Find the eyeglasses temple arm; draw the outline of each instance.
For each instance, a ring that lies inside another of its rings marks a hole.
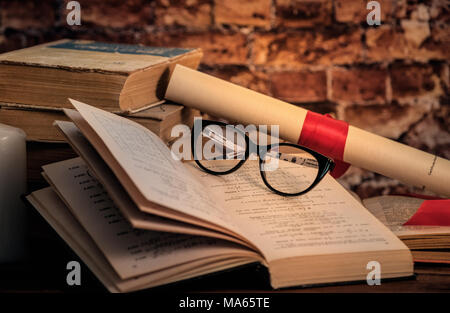
[[[301,165],[306,167],[317,168],[318,164],[317,160],[310,158],[305,158],[294,155],[287,153],[277,153],[276,157],[281,160],[287,161],[292,163]],[[273,155],[270,156],[274,157]]]

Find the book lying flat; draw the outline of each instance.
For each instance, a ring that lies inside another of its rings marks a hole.
[[[363,205],[376,217],[382,222],[410,248],[415,262],[427,262],[450,263],[450,227],[446,226],[403,226],[416,212],[422,204],[424,200],[418,198],[402,196],[380,196],[362,200]]]
[[[15,51],[0,54],[0,102],[7,102],[52,107],[70,107],[66,97],[73,97],[110,111],[133,112],[149,106],[163,99],[169,76],[175,64],[182,64],[191,68],[197,68],[203,53],[198,49],[191,49],[156,47],[96,42],[92,41],[65,39]]]
[[[316,188],[301,197],[284,197],[271,192],[259,178],[258,161],[249,160],[237,171],[229,175],[215,176],[202,171],[192,162],[182,162],[173,158],[170,150],[156,135],[134,122],[77,101],[71,100],[76,110],[64,110],[72,122],[55,122],[84,162],[76,159],[44,166],[44,174],[53,188],[32,193],[28,198],[92,269],[111,291],[130,291],[163,284],[248,263],[259,262],[268,268],[272,287],[277,288],[316,284],[366,280],[368,262],[375,261],[381,264],[381,279],[413,275],[413,264],[410,251],[393,233],[372,215],[332,177],[327,175]],[[67,212],[66,219],[55,215],[61,211]]]
[[[9,125],[20,128],[25,131],[27,137],[27,141],[50,142],[65,142],[64,137],[53,125],[54,120],[68,120],[62,109],[35,106],[4,103],[0,103],[0,122]],[[168,142],[172,140],[171,133],[172,127],[178,124],[182,124],[192,126],[195,110],[190,109],[174,103],[166,102],[135,113],[131,113],[124,116],[144,126],[159,136],[163,141]]]

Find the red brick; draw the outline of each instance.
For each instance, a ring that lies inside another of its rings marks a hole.
[[[431,36],[434,42],[449,42],[450,40],[450,13],[449,16],[448,20],[439,20],[432,23],[431,24]]]
[[[427,1],[427,5],[429,10],[429,14],[431,19],[447,21],[450,19],[450,14],[448,5],[448,1],[434,0],[430,1]]]
[[[402,194],[413,193],[434,196],[439,196],[421,188],[415,187],[410,185],[406,185],[396,180],[380,175],[376,175],[373,179],[365,180],[360,184],[352,186],[353,191],[362,199],[383,195],[389,195]]]
[[[229,81],[233,83],[253,90],[265,94],[270,95],[269,80],[267,74],[260,71],[250,71],[248,68],[239,66],[226,66],[228,67],[214,68],[206,69],[202,71],[210,75]]]
[[[411,146],[435,154],[446,159],[450,159],[450,133],[449,129],[450,117],[450,109],[448,105],[447,106],[443,106],[438,110],[427,116],[413,127],[404,137],[403,142]]]
[[[443,64],[440,69],[440,77],[442,84],[443,85],[445,89],[447,94],[450,94],[450,66],[447,62],[447,64]]]
[[[239,65],[245,65],[247,62],[248,47],[247,46],[247,38],[244,34],[238,33],[233,33],[225,34],[218,32],[170,33],[161,32],[149,35],[145,40],[145,44],[149,45],[174,47],[197,48],[202,48],[204,53],[202,63],[209,65],[226,65],[230,64]]]
[[[50,31],[48,32],[25,32],[14,30],[9,29],[3,33],[3,36],[0,32],[0,53],[6,52],[10,51],[24,48],[56,40],[61,39],[61,36]]]
[[[430,19],[435,20],[440,19],[449,14],[448,7],[448,1],[442,0],[437,0],[413,1],[404,1],[406,2],[403,6],[404,14],[401,18],[410,18],[408,19],[427,21]]]
[[[348,107],[345,110],[345,120],[351,125],[374,133],[383,136],[396,139],[400,137],[404,133],[415,123],[421,119],[429,110],[429,108],[418,106],[383,105],[375,105],[365,106],[358,105],[354,106]]]
[[[386,103],[386,88],[387,70],[376,68],[354,68],[352,69],[332,69],[332,100],[340,101],[344,101],[356,103],[364,103],[368,102],[375,103]]]
[[[367,58],[374,61],[391,60],[398,58],[404,58],[410,55],[406,40],[401,32],[396,30],[390,26],[386,25],[376,28],[371,28],[367,30],[366,35],[366,43],[368,48],[367,53]]]
[[[277,25],[292,27],[309,27],[317,25],[328,25],[331,23],[332,13],[332,0],[278,0],[276,3],[276,19]]]
[[[86,31],[81,31],[76,33],[76,39],[89,40],[104,42],[116,43],[137,44],[144,44],[141,38],[145,38],[144,33],[136,31],[132,29],[123,29],[119,31],[113,28],[104,28],[98,29],[92,32]]]
[[[10,51],[19,49],[27,47],[26,46],[26,39],[24,35],[19,33],[12,33],[14,34],[6,35],[0,35],[0,53],[2,53]]]
[[[270,26],[271,0],[249,0],[245,1],[239,0],[228,0],[224,1],[215,1],[215,7],[214,14],[216,24],[231,24],[257,26]]]
[[[367,10],[366,4],[367,6],[368,1],[362,0],[334,0],[335,17],[338,22],[351,23],[357,23],[366,22],[367,16],[372,10]],[[404,6],[405,0],[377,0],[380,4],[381,22],[382,24],[387,22],[391,20],[402,8]]]
[[[421,55],[425,58],[431,59],[448,60],[450,59],[450,19],[446,22],[442,21],[438,22],[432,24],[430,28],[431,38],[424,42],[421,48],[417,53]]]
[[[302,102],[321,102],[327,100],[327,83],[325,71],[318,71],[314,72],[306,71],[298,71],[296,72],[283,72],[273,73],[271,76],[271,87],[274,97],[282,99],[289,102],[299,103]]]
[[[255,34],[252,58],[253,64],[280,67],[298,68],[308,64],[318,64],[322,65],[339,64],[347,64],[357,62],[362,60],[362,54],[361,33],[359,29],[347,29],[343,30],[338,27],[330,30],[313,31],[285,32],[280,34],[266,33]]]
[[[401,64],[394,64],[390,70],[393,98],[413,97],[427,95],[438,96],[443,92],[440,86],[439,77],[434,72],[432,67],[429,65],[417,64],[413,65]]]
[[[146,0],[131,0],[127,1],[117,0],[111,0],[107,1],[99,0],[79,0],[81,8],[81,24],[84,25],[84,23],[106,27],[120,28],[127,27],[145,26],[151,22],[153,17],[153,10],[150,1]],[[63,15],[66,16],[65,4],[63,10]],[[69,0],[65,0],[66,4]]]
[[[3,28],[25,29],[30,28],[47,28],[52,26],[55,22],[56,1],[52,0],[36,1],[29,1],[9,0],[0,2],[0,19]]]
[[[419,47],[430,35],[430,28],[428,22],[413,20],[401,20],[400,23],[403,30],[403,33],[406,40],[412,47]]]
[[[211,11],[212,8],[211,1],[207,0],[158,0],[155,10],[155,24],[159,26],[186,26],[192,28],[207,28],[212,24]]]
[[[304,103],[297,104],[301,107],[308,110],[322,114],[330,114],[335,117],[337,116],[336,107],[338,106],[334,103],[333,103],[326,101],[328,102],[325,102]]]
[[[391,61],[397,59],[407,59],[426,62],[430,59],[443,60],[448,60],[450,57],[450,52],[449,29],[448,25],[438,24],[431,27],[431,37],[429,37],[418,47],[414,40],[409,40],[402,29],[388,25],[383,25],[377,28],[371,28],[366,31],[367,59],[370,61]]]

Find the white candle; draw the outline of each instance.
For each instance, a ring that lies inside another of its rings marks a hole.
[[[25,255],[26,231],[27,227],[26,222],[26,213],[25,208],[20,196],[26,192],[26,135],[22,130],[6,125],[0,124],[0,263],[16,261]]]

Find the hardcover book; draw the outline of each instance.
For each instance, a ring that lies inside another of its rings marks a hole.
[[[149,106],[163,99],[169,76],[175,64],[182,64],[191,68],[196,68],[199,64],[202,54],[201,49],[191,49],[156,47],[95,42],[91,41],[66,39],[6,53],[0,55],[0,102],[25,104],[60,108],[70,106],[67,100],[68,97],[76,98],[109,111],[133,112]]]
[[[0,102],[0,122],[9,125],[20,128],[25,131],[27,137],[27,141],[48,142],[65,142],[64,138],[53,125],[54,120],[68,120],[61,108],[51,108],[26,105],[9,104]],[[172,127],[178,124],[192,126],[196,110],[191,109],[168,101],[138,112],[121,115],[140,124],[159,136],[163,141],[168,142],[172,141],[171,133]]]

